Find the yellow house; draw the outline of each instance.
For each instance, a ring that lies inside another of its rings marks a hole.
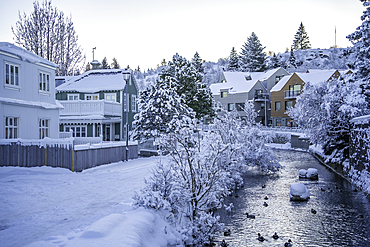
[[[283,77],[271,90],[271,114],[272,122],[273,126],[283,126],[292,127],[296,126],[293,120],[285,112],[291,107],[295,107],[296,99],[301,93],[306,82],[316,83],[333,80],[339,78],[340,74],[339,70],[310,70],[305,73],[296,73]],[[349,71],[345,72],[349,74]]]

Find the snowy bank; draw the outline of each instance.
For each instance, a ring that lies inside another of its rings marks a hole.
[[[144,177],[149,177],[151,169],[155,166],[158,159],[166,161],[167,157],[152,157],[114,163],[89,169],[77,174],[63,168],[41,167],[28,168],[20,167],[0,167],[0,240],[1,246],[152,246],[172,246],[180,241],[175,231],[168,226],[158,213],[141,209],[135,209],[131,206],[133,193],[144,187]]]

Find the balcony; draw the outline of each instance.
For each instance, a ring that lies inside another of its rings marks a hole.
[[[268,94],[262,95],[264,94],[255,94],[254,99],[256,101],[269,101],[269,96]]]
[[[122,116],[122,108],[120,103],[110,101],[100,100],[79,100],[77,101],[59,101],[65,108],[60,110],[60,116],[80,116],[93,115],[116,116]]]
[[[284,98],[287,99],[293,99],[300,95],[301,94],[301,90],[287,90],[289,91],[284,91]]]

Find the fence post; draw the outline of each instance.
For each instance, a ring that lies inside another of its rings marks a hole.
[[[72,136],[72,144],[71,159],[71,171],[74,172],[74,139]]]

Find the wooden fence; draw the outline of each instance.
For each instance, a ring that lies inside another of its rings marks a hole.
[[[74,145],[74,138],[58,139],[52,139],[46,138],[41,140],[25,140],[21,139],[11,140],[0,140],[0,166],[8,166],[31,167],[46,166],[66,168],[71,170],[79,172],[86,169],[105,164],[126,160],[126,144],[123,142],[115,142],[95,144],[78,145]],[[128,159],[134,159],[138,157],[138,148],[136,143],[129,143],[128,148]]]

